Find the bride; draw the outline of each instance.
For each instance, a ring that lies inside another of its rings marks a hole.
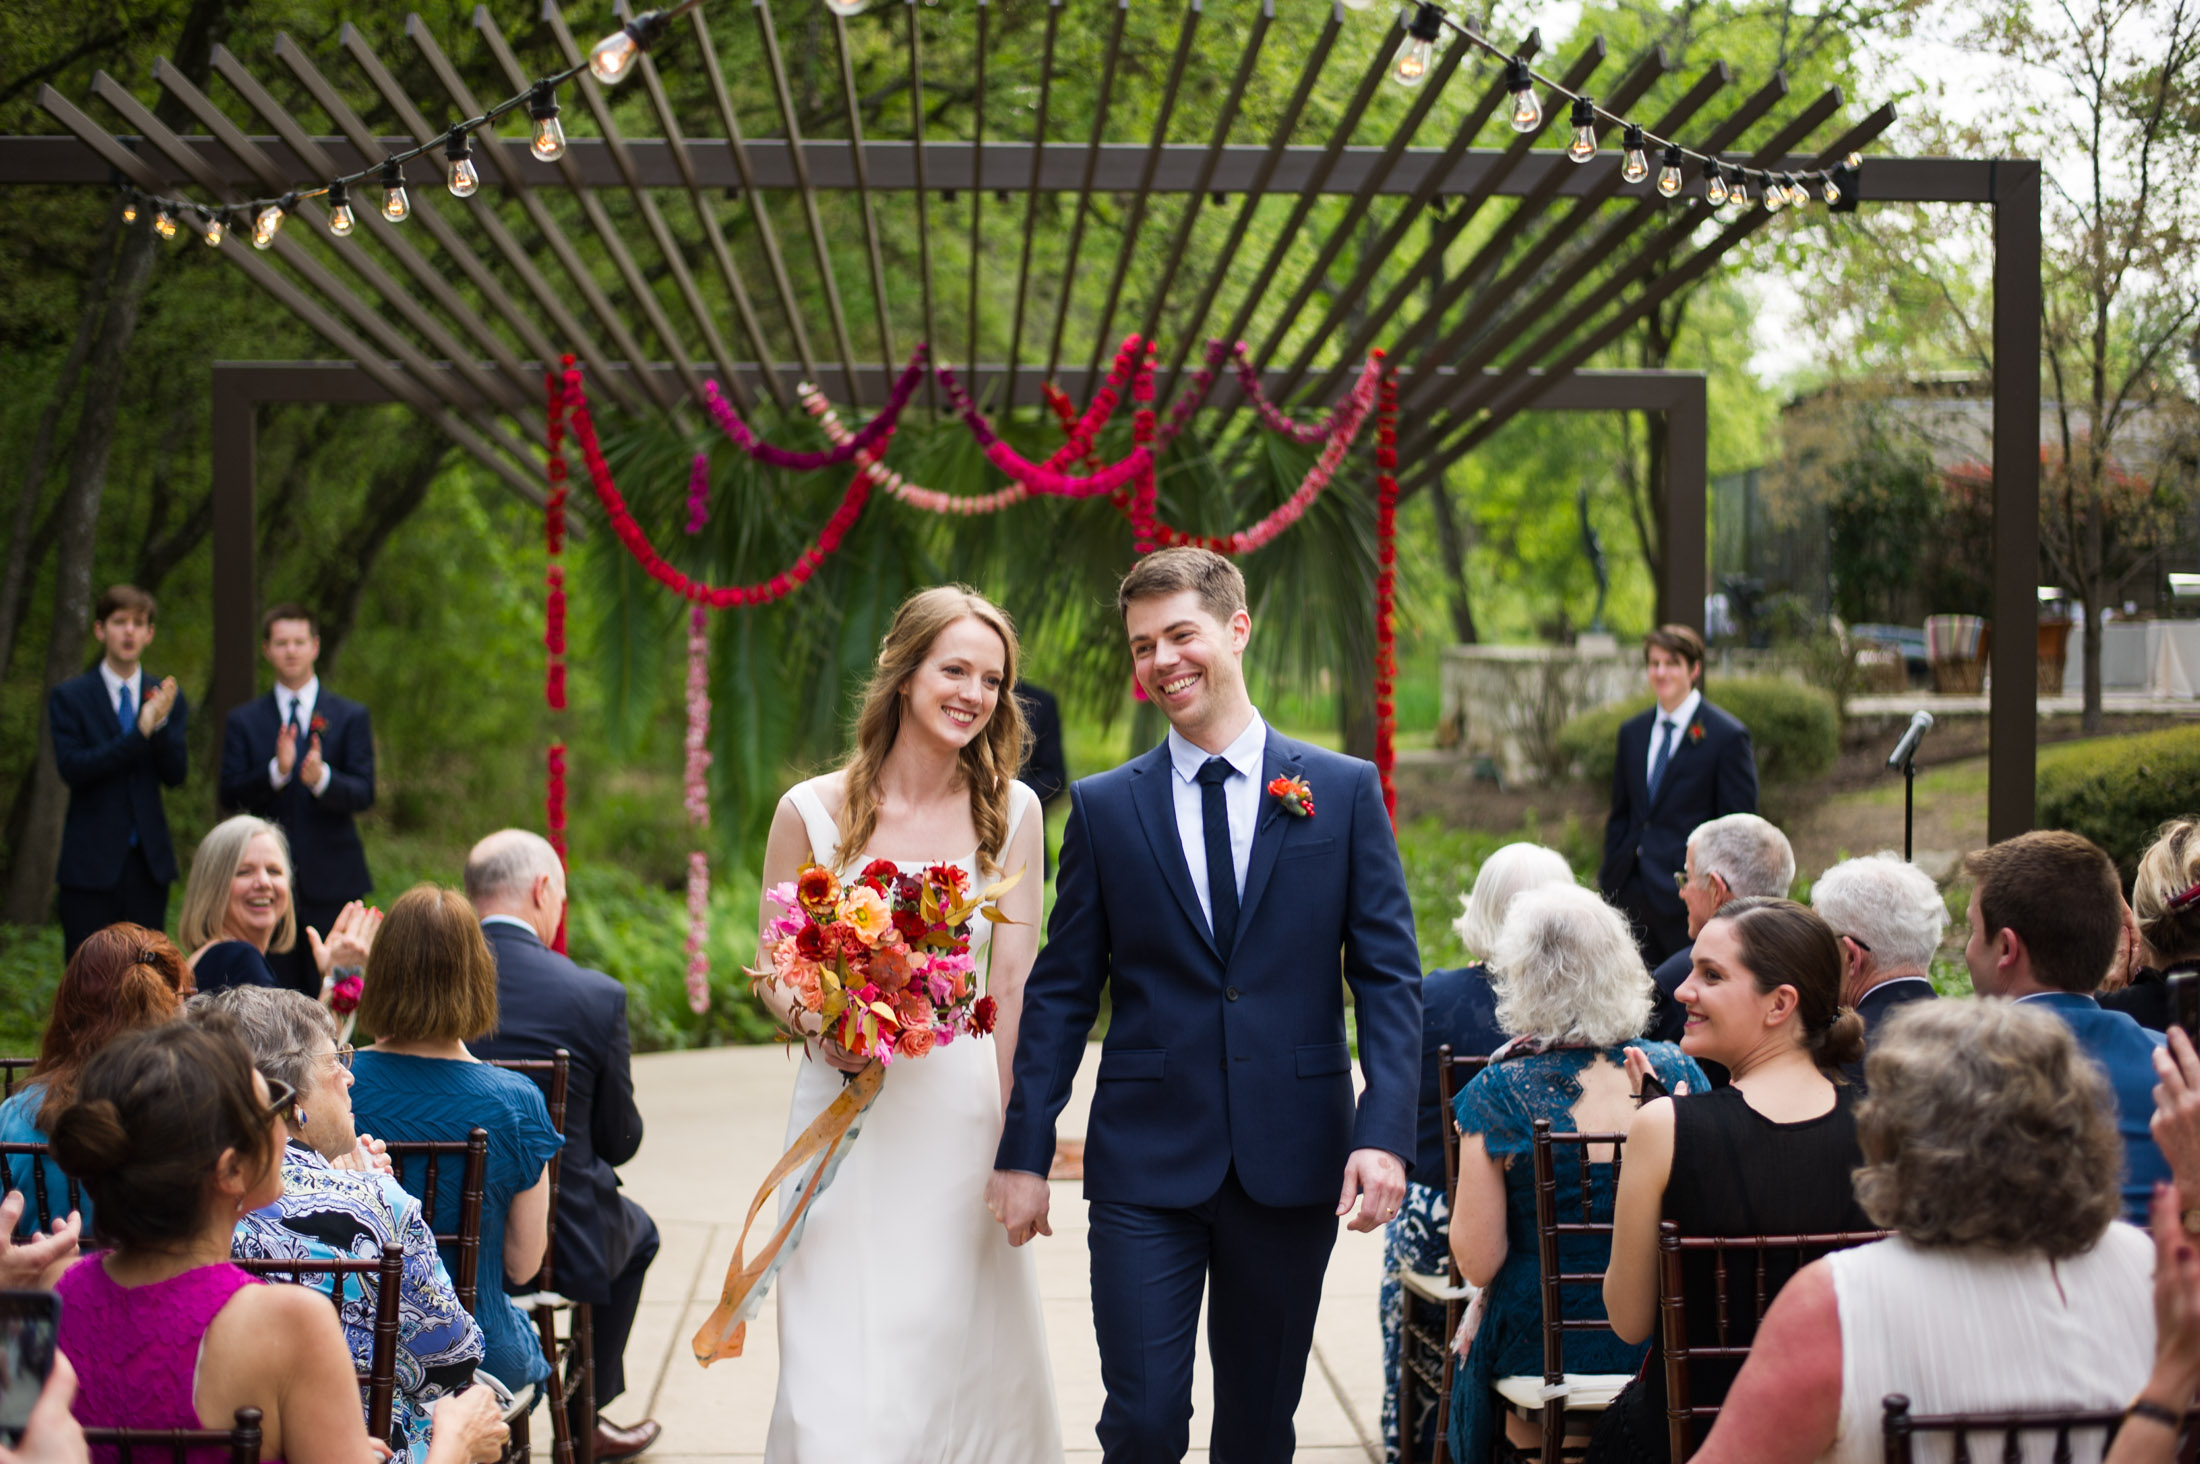
[[[762,878],[767,891],[813,861],[843,877],[882,857],[909,873],[939,862],[962,864],[976,888],[1023,869],[1027,875],[999,901],[1013,925],[974,921],[971,944],[998,1010],[993,1038],[970,1037],[893,1064],[832,1184],[813,1201],[801,1239],[778,1276],[779,1383],[766,1446],[767,1464],[879,1461],[1024,1464],[1063,1456],[1032,1252],[1013,1248],[983,1203],[1009,1090],[1023,984],[1038,951],[1043,823],[1034,793],[1015,779],[1027,732],[1014,696],[1019,642],[1007,615],[965,586],[924,589],[902,604],[884,638],[856,726],[856,746],[843,767],[793,787],[777,805]],[[786,1134],[790,1144],[866,1062],[829,1040],[811,1039],[798,1068]],[[786,1019],[790,998],[767,982],[759,988]],[[781,913],[767,898],[762,918]]]

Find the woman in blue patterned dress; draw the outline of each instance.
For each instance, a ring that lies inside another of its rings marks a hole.
[[[1491,959],[1499,1024],[1516,1036],[1458,1097],[1454,1109],[1461,1136],[1459,1184],[1449,1232],[1452,1251],[1468,1281],[1482,1288],[1467,1354],[1455,1371],[1449,1442],[1453,1459],[1487,1460],[1501,1411],[1492,1391],[1498,1378],[1543,1372],[1532,1146],[1533,1122],[1548,1118],[1554,1132],[1626,1132],[1636,1109],[1626,1068],[1625,1048],[1639,1048],[1669,1092],[1701,1091],[1708,1085],[1701,1070],[1674,1045],[1638,1040],[1650,1014],[1652,985],[1624,918],[1590,891],[1571,885],[1533,890],[1514,899]],[[1569,1336],[1563,1361],[1570,1373],[1624,1374],[1635,1370],[1644,1350],[1603,1331]],[[1608,1242],[1594,1236],[1561,1238],[1560,1265],[1567,1272],[1601,1271],[1607,1262]],[[1609,1222],[1615,1195],[1609,1154],[1591,1152],[1588,1202],[1592,1219]],[[1560,1294],[1568,1318],[1602,1318],[1602,1299],[1592,1286],[1568,1286]],[[1578,1168],[1570,1162],[1557,1167],[1557,1203],[1563,1213],[1578,1213],[1583,1198]],[[1532,1447],[1540,1435],[1525,1423],[1505,1417],[1508,1438]]]

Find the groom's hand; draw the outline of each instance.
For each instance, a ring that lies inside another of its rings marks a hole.
[[[1003,1225],[1011,1245],[1020,1247],[1035,1236],[1052,1234],[1048,1219],[1050,1192],[1047,1180],[1042,1176],[1023,1171],[995,1170],[989,1179],[985,1194],[986,1207]]]
[[[1340,1218],[1351,1212],[1357,1196],[1360,1209],[1347,1228],[1359,1232],[1371,1231],[1397,1215],[1405,1193],[1405,1172],[1401,1159],[1385,1150],[1369,1148],[1352,1151],[1348,1159],[1337,1214]]]

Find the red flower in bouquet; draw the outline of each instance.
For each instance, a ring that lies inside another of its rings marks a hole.
[[[869,884],[880,893],[891,898],[898,875],[898,867],[890,860],[881,859],[873,861],[864,868],[859,877],[861,882]]]
[[[354,974],[341,977],[335,980],[330,990],[328,1002],[330,1011],[338,1017],[350,1015],[356,1011],[362,999],[364,982],[362,976]]]
[[[794,892],[804,911],[813,915],[828,914],[839,899],[839,884],[830,871],[816,864],[806,864],[798,873]]]
[[[978,997],[972,1012],[972,1026],[974,1031],[981,1034],[989,1034],[994,1030],[998,1014],[998,1004],[995,998],[990,995]]]

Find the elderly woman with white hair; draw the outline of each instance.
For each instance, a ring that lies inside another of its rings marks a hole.
[[[1487,963],[1508,910],[1518,896],[1533,889],[1577,883],[1564,855],[1541,845],[1521,841],[1501,847],[1482,863],[1452,925],[1472,959],[1467,966],[1430,971],[1423,981],[1423,1040],[1416,1146],[1405,1202],[1386,1227],[1385,1267],[1377,1298],[1384,1340],[1385,1388],[1381,1428],[1388,1459],[1398,1457],[1402,1273],[1439,1274],[1445,1270],[1449,1212],[1445,1184],[1442,1126],[1449,1121],[1440,1090],[1441,1049],[1448,1045],[1457,1056],[1488,1056],[1505,1040]],[[1434,1454],[1436,1399],[1418,1388],[1412,1402],[1416,1434],[1415,1457]],[[1432,1329],[1441,1326],[1441,1310],[1417,1301],[1430,1312],[1423,1322]]]
[[[1625,917],[1588,890],[1569,885],[1535,890],[1515,897],[1490,954],[1498,1020],[1515,1038],[1454,1104],[1460,1139],[1459,1180],[1450,1229],[1450,1248],[1467,1280],[1482,1288],[1479,1324],[1455,1376],[1449,1439],[1452,1458],[1488,1459],[1498,1420],[1491,1392],[1497,1378],[1543,1371],[1532,1143],[1534,1121],[1547,1118],[1554,1133],[1629,1131],[1637,1109],[1626,1067],[1628,1047],[1637,1049],[1670,1092],[1700,1092],[1708,1085],[1700,1067],[1673,1044],[1636,1040],[1650,1014],[1652,986]],[[1644,1350],[1598,1330],[1569,1339],[1563,1364],[1569,1373],[1633,1372]],[[1566,1236],[1560,1240],[1560,1268],[1570,1272],[1602,1270],[1606,1245],[1595,1236]],[[1614,1209],[1614,1178],[1609,1161],[1590,1166],[1587,1201],[1592,1219],[1608,1222]],[[1590,1287],[1570,1287],[1561,1298],[1568,1318],[1602,1319],[1602,1301]],[[1571,1164],[1559,1167],[1557,1203],[1570,1214],[1583,1204],[1580,1171]],[[1511,1442],[1533,1448],[1540,1433],[1507,1417]]]
[[[1841,1068],[1850,1084],[1862,1086],[1870,1047],[1887,1016],[1904,1004],[1937,997],[1929,976],[1930,960],[1950,919],[1936,883],[1923,871],[1888,850],[1872,856],[1845,860],[1827,869],[1812,886],[1811,905],[1838,937],[1844,965],[1841,1005],[1852,1007],[1865,1022],[1865,1056]]]

